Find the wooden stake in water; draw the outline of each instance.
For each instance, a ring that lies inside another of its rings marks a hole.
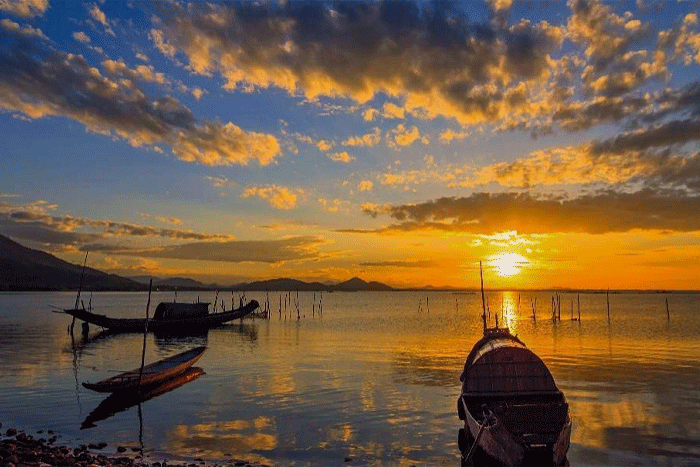
[[[90,252],[86,252],[86,253],[80,279],[79,286],[74,307],[74,309],[78,309],[83,280],[84,275],[85,271],[88,254]],[[76,319],[74,315],[70,327],[70,332],[71,336],[73,335],[74,325]]]
[[[556,297],[552,296],[552,321],[556,322],[556,303],[555,298]]]
[[[580,294],[577,294],[577,298],[578,316],[578,320],[580,323],[581,319],[581,315],[580,300]]]
[[[610,311],[609,292],[609,287],[606,292],[607,311],[608,322],[610,322]]]
[[[481,294],[482,302],[482,313],[483,329],[485,335],[486,333],[487,328],[486,313],[486,304],[484,291],[483,278],[482,263],[481,261],[479,262],[480,268]]]
[[[559,293],[557,293],[557,304],[558,316],[558,320],[561,321],[561,297]]]
[[[665,300],[667,315],[667,320],[670,320],[670,313],[669,308],[668,299],[666,296]]]
[[[146,311],[146,318],[144,332],[142,351],[142,358],[141,365],[139,373],[139,383],[138,385],[140,390],[143,371],[144,366],[145,362],[146,338],[148,330],[149,318],[149,310],[151,297],[152,281],[152,277],[149,282],[149,291],[147,304]]]

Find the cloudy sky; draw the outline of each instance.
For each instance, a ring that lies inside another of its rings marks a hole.
[[[493,287],[542,287],[700,289],[700,22],[695,1],[567,1],[407,2],[361,1],[324,3],[319,1],[245,3],[0,0],[0,234],[80,264],[88,250],[90,266],[124,275],[185,276],[223,284],[276,277],[337,281],[356,276],[397,286],[478,287],[478,261],[484,260],[486,282]]]

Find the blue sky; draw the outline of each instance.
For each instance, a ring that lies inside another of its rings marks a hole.
[[[696,2],[511,1],[467,2],[333,2],[245,3],[0,0],[0,234],[77,263],[90,250],[92,266],[125,275],[184,276],[221,283],[286,276],[312,280],[343,280],[356,275],[398,286],[475,286],[478,260],[485,260],[490,282],[503,287],[697,288],[699,172],[700,104],[700,29]]]

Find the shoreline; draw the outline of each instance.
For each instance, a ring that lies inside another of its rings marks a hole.
[[[45,430],[39,430],[36,434],[42,436],[37,438],[23,431],[13,428],[9,428],[0,433],[0,466],[7,467],[61,467],[76,466],[87,467],[92,466],[115,467],[199,467],[203,466],[216,467],[270,467],[266,464],[252,463],[244,460],[232,458],[225,461],[209,461],[199,457],[191,459],[173,455],[161,461],[157,461],[144,458],[139,448],[126,448],[122,446],[117,447],[117,454],[99,452],[108,447],[106,442],[79,446],[72,448],[65,445],[57,445],[58,436],[51,430],[46,431],[48,439],[43,437]]]

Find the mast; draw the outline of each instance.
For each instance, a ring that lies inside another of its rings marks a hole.
[[[482,313],[483,329],[485,335],[486,333],[487,328],[486,315],[486,309],[484,289],[483,280],[482,261],[479,262],[480,268],[481,293],[482,303]]]

